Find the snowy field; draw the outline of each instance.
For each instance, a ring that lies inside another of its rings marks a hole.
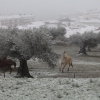
[[[91,31],[96,32],[95,29],[96,31],[96,27],[94,26],[87,26],[84,28],[75,29],[71,29],[67,27],[66,26],[66,31],[67,31],[65,35],[65,37],[70,37],[71,35],[79,33],[82,34],[85,32],[90,32]]]
[[[61,77],[55,78],[40,78],[36,76],[42,75],[43,77],[44,73],[43,72],[39,72],[39,73],[34,71],[33,73],[31,70],[31,75],[35,76],[34,77],[33,79],[29,78],[14,78],[13,76],[17,75],[16,74],[14,71],[11,75],[7,72],[6,74],[6,78],[4,78],[2,73],[0,73],[0,100],[100,100],[100,78],[65,78]],[[66,49],[73,59],[74,62],[73,62],[75,66],[73,70],[72,68],[71,71],[75,71],[77,69],[78,69],[77,71],[83,71],[83,73],[86,71],[97,71],[99,70],[99,66],[100,64],[98,59],[97,58],[87,57],[77,57],[76,54],[79,49],[78,47],[77,50],[69,48],[64,48],[58,47],[60,48],[56,48],[59,53],[63,52]],[[72,30],[67,27],[66,26],[67,34],[64,36],[68,37],[73,34],[75,34],[78,32],[83,33],[86,31],[94,31],[96,28],[93,26],[88,26],[84,28],[76,29]],[[29,25],[28,27],[38,26],[38,25],[42,26],[41,25],[38,21],[38,23],[34,23],[36,24],[32,26]],[[45,72],[45,75],[51,75],[53,74],[49,72]],[[99,55],[95,52],[94,52],[95,54],[93,55]],[[90,53],[90,56],[94,54],[92,53]],[[53,73],[54,76],[54,74],[56,75],[58,73]],[[73,51],[73,52],[71,51],[72,49]],[[36,68],[38,66],[37,64]],[[24,27],[19,27],[22,28]],[[40,64],[39,66],[41,66]],[[89,62],[86,62],[87,61]]]
[[[16,72],[12,72],[11,76],[8,71],[7,73],[6,71],[6,76],[4,79],[3,74],[4,73],[0,73],[0,100],[100,100],[100,78],[73,78],[61,77],[54,78],[52,77],[41,78],[38,76],[46,76],[50,75],[50,76],[59,74],[60,75],[65,75],[63,74],[57,70],[56,69],[52,71],[49,69],[44,71],[44,67],[45,69],[47,65],[42,63],[36,63],[31,60],[28,63],[29,68],[30,66],[30,74],[35,77],[33,78],[14,78],[14,77],[16,74]],[[79,49],[74,47],[67,48],[69,47],[61,47],[58,46],[54,47],[57,52],[59,52],[59,54],[65,49],[66,49],[73,59],[74,69],[70,68],[70,72],[81,71],[84,73],[86,71],[100,71],[100,59],[96,57],[80,57],[76,56],[75,52]],[[100,52],[88,52],[89,55],[96,55],[96,53],[99,57],[100,53]],[[31,70],[31,67],[33,67],[33,70]],[[66,71],[65,74],[69,73],[65,70]],[[42,71],[41,68],[41,67],[43,67]],[[91,73],[90,75],[92,75]]]
[[[100,79],[96,78],[94,79],[90,78],[86,79],[81,79],[63,78],[33,78],[35,79],[27,78],[14,78],[10,76],[6,78],[3,78],[1,75],[0,77],[0,100],[100,100]]]

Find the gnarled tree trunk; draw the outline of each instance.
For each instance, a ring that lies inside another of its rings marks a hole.
[[[29,70],[27,64],[27,60],[23,59],[20,59],[20,66],[18,67],[18,71],[16,77],[25,77],[32,78],[34,77],[30,75]]]
[[[87,40],[83,41],[82,45],[80,47],[80,52],[79,50],[78,54],[83,54],[87,55],[86,50],[87,45],[87,41],[85,41]]]
[[[86,48],[84,47],[80,47],[80,52],[79,50],[78,54],[83,54],[87,55],[86,50]]]
[[[91,49],[89,45],[88,44],[87,50],[90,51],[91,51]]]

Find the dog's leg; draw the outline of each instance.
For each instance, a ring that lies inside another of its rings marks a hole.
[[[59,70],[60,72],[63,64],[63,62],[61,62],[61,66],[59,66]]]
[[[10,72],[11,75],[12,70],[11,66],[9,66]]]
[[[8,69],[8,67],[7,65],[7,69],[4,70],[4,79],[5,77],[5,73]]]
[[[64,69],[66,65],[65,63],[62,69],[62,74],[64,71]]]
[[[70,66],[70,62],[69,64],[68,71],[69,71]]]

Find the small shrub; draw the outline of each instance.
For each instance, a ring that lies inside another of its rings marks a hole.
[[[80,87],[78,83],[72,83],[72,87],[78,87],[76,88]]]

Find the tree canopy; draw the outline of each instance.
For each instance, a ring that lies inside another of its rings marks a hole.
[[[85,33],[81,35],[80,33],[75,34],[71,36],[70,37],[69,39],[70,43],[75,44],[77,44],[80,48],[80,49],[79,53],[83,53],[86,54],[86,48],[87,46],[88,50],[92,50],[90,49],[96,47],[98,43],[97,42],[97,34],[96,34],[91,31],[89,32],[85,32]]]
[[[36,58],[34,57],[41,59],[46,62],[49,64],[47,65],[54,67],[56,65],[57,59],[59,56],[52,48],[52,44],[51,40],[52,36],[50,35],[50,31],[45,28],[43,28],[35,29],[37,28],[30,30],[31,29],[27,30],[20,30],[15,28],[13,29],[5,29],[7,30],[1,29],[0,34],[0,55],[2,55],[1,58],[9,56],[11,56],[19,59],[21,64],[20,66],[22,70],[23,65],[24,67],[26,62],[27,65],[27,60],[29,60],[31,58]]]
[[[60,27],[54,28],[56,27],[52,28],[49,28],[51,34],[54,40],[55,39],[57,38],[55,37],[61,36],[61,37],[65,35],[66,33],[66,29],[64,27]]]

